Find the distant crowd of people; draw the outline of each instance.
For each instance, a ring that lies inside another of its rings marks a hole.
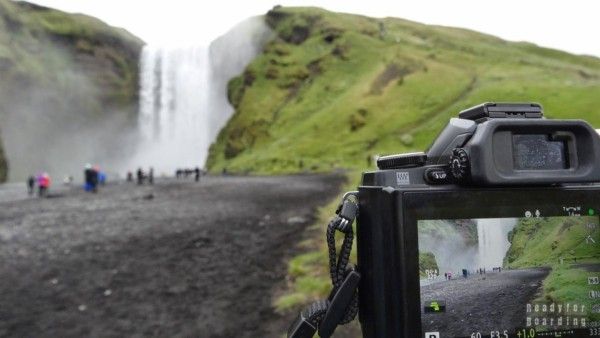
[[[136,171],[136,180],[138,185],[142,185],[147,181],[151,186],[154,182],[154,171],[152,167],[149,168],[148,173],[145,173],[141,167]],[[129,182],[133,182],[133,174],[130,170],[127,174],[127,181]]]
[[[205,172],[198,167],[196,167],[192,169],[177,169],[175,173],[175,177],[178,179],[187,178],[193,175],[196,182],[198,182],[199,181],[201,176],[205,174]]]
[[[104,185],[107,179],[106,173],[100,170],[99,166],[87,163],[84,167],[83,174],[84,181],[83,188],[86,192],[90,192],[94,193],[98,192],[99,186]],[[30,175],[27,179],[28,194],[31,196],[35,194],[37,186],[37,194],[41,197],[46,197],[51,184],[50,176],[46,171],[37,175]],[[200,177],[206,173],[206,172],[198,167],[195,168],[177,169],[174,176],[178,179],[193,177],[196,182],[200,182]],[[135,173],[135,180],[138,185],[149,184],[154,184],[154,170],[151,166],[147,172],[140,167]],[[63,183],[68,186],[73,183],[73,176],[68,175],[64,178]],[[126,182],[134,182],[134,172],[128,171],[126,178]]]
[[[483,268],[477,268],[479,269],[472,271],[467,270],[469,269],[462,269],[459,274],[456,275],[449,271],[444,273],[444,279],[447,280],[451,280],[454,278],[453,277],[462,275],[463,278],[467,278],[471,275],[477,274],[482,275],[488,274],[487,273],[487,271],[485,267]],[[493,266],[492,271],[498,273],[502,272],[502,267],[494,267]]]

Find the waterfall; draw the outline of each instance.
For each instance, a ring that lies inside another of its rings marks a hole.
[[[144,147],[149,147],[146,161],[157,161],[149,164],[164,170],[173,166],[184,166],[191,167],[203,164],[210,142],[210,115],[209,90],[211,74],[208,47],[189,47],[165,48],[146,46],[142,52],[141,69],[140,108],[138,125]]]
[[[504,257],[510,246],[510,242],[508,240],[508,233],[515,227],[517,220],[515,219],[478,219],[477,222],[478,244],[478,268],[485,268],[490,271],[493,267],[501,267],[503,264]]]
[[[271,36],[271,32],[262,17],[253,17],[241,23],[206,47],[193,45],[183,47],[145,46],[142,52],[140,63],[140,97],[138,121],[139,142],[137,152],[128,163],[128,171],[140,166],[147,167],[152,166],[160,173],[171,173],[177,168],[203,166],[207,157],[209,147],[234,111],[227,99],[227,84],[230,79],[242,73],[249,62],[261,51],[264,44]]]

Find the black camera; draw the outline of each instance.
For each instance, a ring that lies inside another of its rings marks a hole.
[[[358,195],[359,209],[357,223],[358,272],[361,276],[358,289],[359,317],[364,337],[439,338],[483,338],[588,337],[600,335],[600,137],[592,127],[582,120],[545,120],[539,104],[486,103],[461,112],[458,118],[452,118],[427,152],[380,157],[377,162],[379,170],[364,173]]]

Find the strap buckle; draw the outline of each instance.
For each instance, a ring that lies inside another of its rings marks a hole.
[[[341,202],[338,206],[336,210],[336,214],[342,218],[339,227],[340,231],[345,233],[352,230],[350,226],[352,224],[358,213],[358,203],[350,199],[351,195],[356,201],[358,198],[358,191],[351,191],[344,194]]]
[[[312,338],[318,329],[310,322],[302,311],[294,321],[288,330],[287,335],[288,338]]]
[[[328,338],[332,335],[344,316],[353,299],[354,295],[356,291],[361,277],[359,273],[354,270],[350,270],[340,287],[332,295],[330,304],[323,320],[319,327],[318,333],[321,338]]]

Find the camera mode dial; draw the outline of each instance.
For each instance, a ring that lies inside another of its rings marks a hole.
[[[450,159],[450,164],[449,164],[452,175],[456,180],[460,181],[464,180],[468,177],[470,169],[469,159],[469,155],[463,148],[457,148],[453,150],[452,155]]]
[[[422,152],[418,152],[412,153],[393,155],[380,157],[377,160],[377,165],[380,170],[393,169],[397,169],[415,167],[423,166],[427,160],[427,155]]]

